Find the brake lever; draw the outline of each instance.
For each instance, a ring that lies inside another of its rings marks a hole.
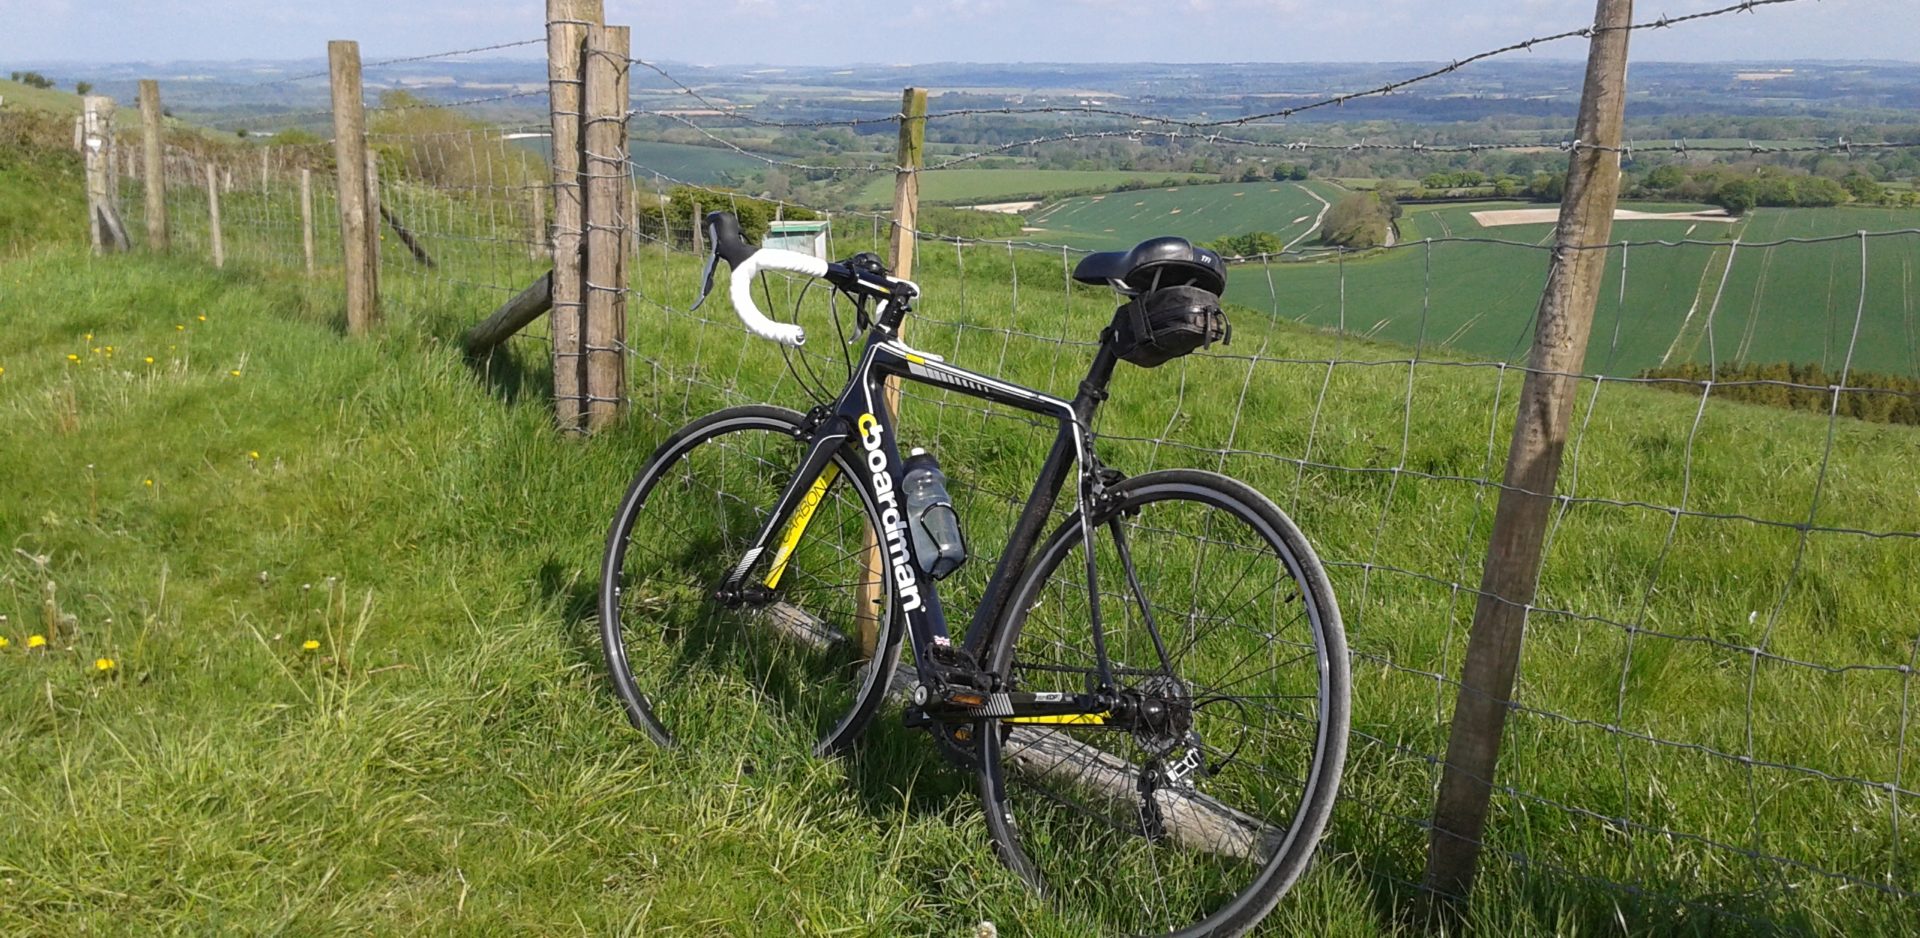
[[[708,297],[713,289],[717,266],[720,257],[716,248],[708,257],[703,276],[703,284],[699,295],[695,302],[689,309],[689,313],[697,311]]]

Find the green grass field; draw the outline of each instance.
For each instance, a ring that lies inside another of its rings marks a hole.
[[[1866,305],[1860,303],[1860,244],[1856,242],[1731,249],[1725,243],[1737,236],[1742,242],[1904,229],[1920,225],[1920,212],[1873,208],[1759,209],[1737,224],[1629,219],[1614,224],[1614,241],[1703,240],[1721,244],[1635,247],[1626,251],[1627,277],[1620,277],[1621,250],[1610,248],[1606,287],[1599,305],[1588,365],[1611,375],[1629,375],[1665,361],[1810,361],[1840,367],[1857,312],[1862,324],[1853,367],[1895,374],[1920,373],[1911,271],[1920,263],[1920,235],[1882,238],[1869,242]],[[1545,277],[1552,225],[1534,224],[1481,228],[1471,212],[1536,206],[1530,203],[1410,206],[1399,224],[1403,244],[1393,250],[1345,259],[1270,265],[1266,271],[1242,268],[1232,280],[1232,298],[1287,318],[1474,357],[1520,360],[1530,340],[1531,321]],[[1416,243],[1425,238],[1492,238],[1519,244]],[[1639,203],[1628,206],[1643,211],[1684,211],[1687,205]],[[1340,291],[1344,266],[1348,290]]]
[[[9,109],[26,109],[49,112],[62,115],[78,115],[82,109],[82,97],[71,91],[57,88],[41,89],[7,79],[0,79],[0,99],[5,100],[3,106]]]
[[[1076,197],[1052,203],[1028,215],[1028,224],[1041,230],[1031,233],[1033,239],[1098,250],[1123,249],[1151,237],[1173,234],[1202,242],[1226,235],[1267,231],[1292,244],[1313,230],[1325,205],[1344,194],[1337,187],[1323,181],[1293,182],[1262,181],[1165,188]]]
[[[590,611],[603,528],[629,474],[671,426],[724,402],[802,401],[776,349],[743,336],[721,305],[684,315],[698,261],[644,250],[633,263],[634,419],[589,441],[552,433],[545,345],[530,335],[475,372],[452,340],[538,268],[510,243],[521,223],[395,184],[387,199],[418,218],[442,270],[426,274],[385,245],[386,321],[371,339],[343,338],[333,269],[310,282],[295,268],[283,192],[234,196],[225,273],[199,260],[204,234],[183,230],[177,256],[91,259],[69,234],[0,263],[0,471],[8,552],[0,561],[0,782],[9,822],[0,829],[0,933],[350,933],[965,936],[985,918],[1007,935],[1080,936],[1099,931],[1097,910],[1053,910],[1025,893],[990,853],[968,780],[885,715],[869,746],[842,760],[812,760],[776,710],[711,678],[733,727],[663,753],[629,728],[605,683]],[[1489,851],[1467,919],[1475,934],[1731,934],[1777,927],[1823,934],[1904,934],[1920,909],[1875,887],[1920,888],[1920,809],[1880,783],[1912,788],[1911,677],[1914,542],[1668,513],[1660,505],[1795,523],[1834,528],[1920,530],[1912,477],[1920,433],[1612,384],[1583,386],[1565,489],[1654,508],[1567,503],[1551,539],[1502,760]],[[1428,674],[1457,674],[1495,490],[1472,480],[1498,475],[1519,382],[1510,369],[1458,366],[1428,342],[1422,365],[1358,363],[1408,357],[1355,312],[1336,335],[1236,295],[1234,345],[1150,371],[1125,369],[1098,424],[1106,459],[1132,473],[1169,465],[1220,468],[1247,479],[1291,512],[1331,566],[1354,653],[1354,753],[1322,858],[1259,934],[1428,934],[1414,893],[1453,689]],[[927,296],[908,337],[920,348],[1060,394],[1069,394],[1114,299],[1102,290],[1065,287],[1058,255],[927,244],[916,276]],[[910,388],[902,434],[940,453],[980,559],[944,587],[950,609],[967,610],[1050,433]],[[1348,307],[1419,290],[1422,267],[1417,249],[1348,262]],[[1521,303],[1526,290],[1476,255],[1435,258],[1448,303]],[[817,368],[839,361],[821,305],[803,311]]]
[[[1100,170],[976,169],[957,168],[926,173],[921,179],[921,197],[924,202],[942,204],[972,204],[1039,199],[1055,193],[1116,186],[1132,182],[1153,182],[1184,178],[1186,174]],[[889,173],[869,180],[854,199],[856,204],[869,207],[891,205],[895,183]]]
[[[637,165],[636,174],[643,178],[650,172],[657,172],[676,179],[697,184],[715,184],[723,182],[729,175],[738,176],[765,170],[768,164],[732,151],[720,148],[653,141],[634,140],[629,143],[630,159]]]

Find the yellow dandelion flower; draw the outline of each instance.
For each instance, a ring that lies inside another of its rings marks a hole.
[[[236,369],[229,372],[231,376],[236,377],[240,377],[242,373],[240,370]]]
[[[90,342],[94,337],[92,333],[86,333],[84,337],[85,340]]]
[[[143,359],[146,364],[152,364],[156,361],[152,356],[148,356]]]
[[[103,350],[99,347],[93,347],[90,351],[94,354],[100,354]]]
[[[112,354],[115,350],[114,346],[109,345],[104,347],[107,354]]]
[[[317,651],[320,647],[320,641],[309,639],[303,643],[302,648],[307,651]]]
[[[197,321],[203,322],[207,321],[207,316],[203,314],[197,315]]]
[[[0,366],[0,374],[4,374],[5,370],[3,366]]]
[[[96,658],[94,664],[97,671],[104,673],[112,671],[118,666],[114,659],[106,657]]]
[[[0,636],[0,649],[4,649],[10,646],[10,640],[3,636]]]
[[[184,324],[176,324],[176,331],[184,331],[185,327]]]
[[[69,353],[66,358],[71,362],[77,362],[81,359],[77,354],[73,353]]]
[[[154,484],[154,479],[148,478],[143,480],[143,484],[147,487],[152,487]]]
[[[34,649],[44,648],[48,642],[43,635],[30,635],[27,641],[27,648]]]
[[[249,451],[248,456],[250,460],[257,461],[260,457],[259,451]]]

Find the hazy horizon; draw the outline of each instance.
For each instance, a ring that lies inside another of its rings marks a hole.
[[[1438,62],[1591,23],[1594,0],[1374,0],[1337,6],[1305,0],[928,0],[906,6],[872,0],[724,0],[695,4],[608,0],[605,20],[632,26],[636,57],[728,67],[844,67],[949,64],[1239,64]],[[328,5],[201,0],[81,3],[76,0],[0,0],[0,61],[14,67],[232,62],[307,62],[322,57],[326,38],[358,38],[368,61],[537,39],[543,33],[544,5],[540,0],[344,0]],[[1799,0],[1634,35],[1635,61],[1685,63],[1920,62],[1912,37],[1920,30],[1920,7],[1911,0]],[[1635,20],[1643,22],[1729,6],[1732,0],[1670,0],[1638,7]],[[1512,58],[1579,59],[1586,49],[1577,37],[1510,54]],[[538,61],[537,55],[495,55],[499,59]],[[1044,49],[1026,37],[1046,36]]]

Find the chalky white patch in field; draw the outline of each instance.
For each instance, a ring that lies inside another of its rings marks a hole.
[[[1034,208],[1041,204],[1040,200],[1028,200],[970,205],[966,207],[972,210],[1010,214],[1019,214]]]
[[[1552,223],[1558,222],[1559,208],[1478,211],[1469,214],[1482,227],[1487,228],[1514,225]],[[1731,223],[1739,220],[1719,209],[1694,212],[1647,212],[1625,209],[1615,209],[1614,221],[1652,220],[1657,221],[1686,221]]]

